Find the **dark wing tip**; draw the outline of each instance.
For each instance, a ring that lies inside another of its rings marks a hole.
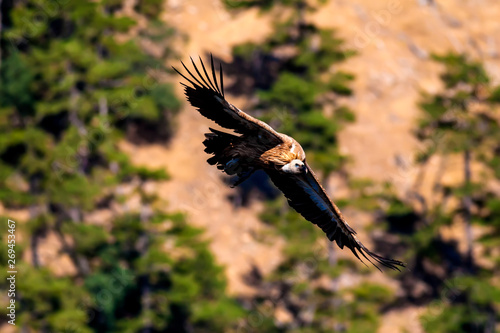
[[[406,264],[400,261],[388,258],[385,258],[371,251],[360,242],[355,235],[355,231],[345,223],[347,229],[347,233],[340,228],[335,228],[333,232],[327,233],[328,239],[337,243],[337,244],[341,249],[345,246],[350,249],[357,259],[361,261],[366,266],[367,266],[362,257],[368,261],[380,271],[382,271],[379,266],[380,265],[394,270],[401,271],[399,267],[406,267]]]
[[[224,99],[224,89],[223,78],[223,74],[222,63],[219,63],[219,70],[220,78],[221,92]]]
[[[214,63],[212,53],[210,60],[211,61],[212,79],[208,73],[201,57],[199,57],[200,62],[202,69],[202,71],[199,70],[195,62],[192,57],[189,57],[195,71],[195,73],[190,71],[185,64],[181,60],[180,62],[189,75],[187,76],[183,74],[173,66],[171,66],[174,71],[180,75],[192,85],[194,89],[204,89],[209,90],[213,92],[223,98],[224,98],[223,84],[222,77],[223,76],[221,64],[219,68],[220,76],[220,87],[216,76]]]
[[[342,233],[343,237],[341,236],[339,237],[343,238],[344,245],[348,247],[356,257],[359,260],[366,266],[367,266],[363,259],[358,255],[360,254],[369,262],[374,266],[380,271],[382,272],[379,265],[401,272],[400,267],[406,267],[406,264],[400,261],[393,259],[389,258],[385,258],[371,251],[367,248],[354,236],[352,234],[348,235]],[[335,240],[338,245],[338,238],[335,238]]]
[[[217,92],[221,95],[223,95],[218,85],[217,78],[216,76],[214,62],[212,53],[210,53],[211,63],[212,76],[214,81]]]
[[[371,263],[379,270],[381,271],[380,267],[377,264],[381,265],[394,270],[401,271],[400,267],[406,268],[406,264],[400,261],[393,259],[389,258],[385,258],[367,249],[363,244],[358,241],[358,251]],[[372,262],[366,255],[373,259],[376,263]],[[354,252],[355,247],[352,251]]]

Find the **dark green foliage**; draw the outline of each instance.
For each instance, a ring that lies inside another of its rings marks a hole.
[[[252,57],[259,57],[265,59],[272,56],[276,49],[287,47],[291,50],[287,55],[281,57],[275,65],[280,69],[268,89],[259,89],[257,93],[259,100],[259,108],[265,110],[261,117],[280,131],[297,139],[308,154],[308,162],[326,178],[335,170],[340,170],[344,165],[347,159],[339,152],[337,136],[343,125],[354,120],[354,113],[339,102],[339,97],[353,93],[349,86],[354,77],[349,73],[331,70],[333,66],[344,61],[354,53],[352,51],[343,49],[343,41],[337,37],[333,30],[321,29],[304,19],[304,11],[315,10],[322,1],[313,4],[302,1],[270,1],[268,2],[238,3],[237,6],[256,6],[260,8],[286,8],[290,10],[288,15],[275,22],[275,31],[265,42],[258,45],[252,44],[244,44],[236,47],[233,52],[247,61]]]
[[[309,162],[317,169],[323,171],[325,177],[345,164],[346,160],[338,150],[337,135],[344,124],[355,121],[354,113],[347,107],[339,103],[338,98],[352,94],[349,84],[354,78],[352,74],[339,71],[334,72],[330,71],[333,66],[344,61],[355,53],[342,48],[343,41],[335,36],[335,31],[318,28],[302,20],[297,12],[293,12],[292,17],[284,22],[276,22],[276,33],[264,44],[258,46],[247,44],[235,48],[235,53],[245,58],[252,56],[264,56],[277,48],[285,46],[292,47],[294,52],[280,61],[281,70],[269,89],[259,91],[260,107],[267,110],[261,117],[270,122],[281,131],[297,139],[307,152]],[[303,2],[298,1],[286,5],[293,8]],[[299,12],[304,9],[299,6],[295,9]],[[333,108],[333,112],[324,111]]]
[[[144,15],[149,19],[158,19],[158,17],[162,11],[162,6],[163,8],[164,1],[160,0],[148,0],[146,1],[142,0],[138,0],[135,9],[140,13]]]
[[[159,200],[144,189],[144,183],[169,179],[166,171],[134,166],[119,148],[118,141],[125,139],[138,139],[128,135],[144,126],[155,141],[171,131],[173,118],[181,106],[172,86],[159,79],[166,71],[160,63],[174,54],[170,44],[173,30],[156,20],[141,29],[130,17],[115,14],[122,6],[121,0],[99,1],[28,1],[10,2],[2,8],[2,18],[9,18],[2,23],[0,81],[0,199],[6,209],[24,209],[30,212],[30,220],[18,229],[17,264],[19,272],[17,303],[17,325],[23,331],[59,332],[220,332],[234,328],[244,311],[236,301],[226,296],[223,269],[217,265],[200,230],[190,227],[182,215],[158,212]],[[66,255],[72,264],[65,264],[71,273],[66,276],[56,276],[48,266],[47,259],[41,260],[39,245],[49,235],[57,239],[60,255]],[[158,18],[164,1],[142,0],[137,2],[136,14],[150,20]],[[162,61],[145,52],[142,42],[161,38]],[[24,259],[23,250],[29,246],[31,253],[28,263]],[[6,284],[3,269],[1,287]],[[0,244],[6,248],[2,237]]]
[[[437,152],[448,153],[460,152],[484,146],[488,146],[498,138],[498,124],[493,115],[494,110],[495,90],[489,86],[489,78],[481,64],[476,62],[470,61],[463,55],[449,54],[443,56],[433,56],[435,60],[444,65],[446,71],[440,76],[446,88],[443,92],[432,96],[425,94],[420,105],[425,115],[420,119],[419,129],[417,133],[419,139],[429,141],[429,154]]]
[[[278,1],[272,0],[223,0],[223,2],[228,9],[234,9],[245,8],[258,7],[263,10],[267,10],[271,9],[274,4],[279,2]],[[282,2],[286,3],[290,2],[286,0]]]
[[[349,295],[355,301],[351,302],[346,302],[338,308],[340,325],[344,327],[346,332],[358,333],[367,332],[377,332],[376,328],[380,322],[379,315],[380,307],[393,301],[393,292],[386,287],[376,284],[368,283],[364,283],[354,288],[343,291],[344,295]]]
[[[304,6],[304,0],[223,0],[224,3],[228,9],[248,8],[255,7],[265,11],[269,10],[276,6],[285,6],[283,7],[290,6],[290,7],[297,6]],[[316,0],[315,2],[319,4],[325,3],[327,0]]]
[[[0,72],[0,105],[2,112],[2,118],[8,114],[7,108],[10,106],[15,106],[25,112],[30,112],[33,105],[33,98],[30,92],[31,84],[33,79],[33,75],[28,67],[21,58],[19,54],[15,53],[5,60]],[[6,147],[3,144],[2,147]]]
[[[470,60],[467,56],[450,53],[443,56],[434,56],[433,59],[443,65],[445,70],[441,76],[445,90],[434,95],[424,94],[421,106],[424,115],[420,121],[417,137],[426,143],[426,148],[418,157],[418,162],[425,164],[432,155],[440,155],[443,160],[454,154],[461,154],[463,159],[462,170],[464,177],[463,183],[445,187],[437,183],[434,188],[434,192],[441,197],[432,207],[425,207],[422,216],[424,224],[410,239],[417,261],[430,259],[434,264],[443,266],[443,262],[447,262],[447,282],[439,288],[444,291],[451,283],[453,296],[450,300],[438,300],[421,319],[425,329],[430,332],[492,332],[499,319],[495,306],[500,299],[497,282],[492,281],[492,276],[499,270],[498,262],[493,259],[494,266],[487,269],[476,264],[472,255],[472,243],[467,242],[468,252],[462,259],[458,253],[453,256],[447,255],[446,248],[440,247],[442,227],[456,223],[456,217],[461,217],[466,224],[466,236],[471,238],[470,224],[486,225],[490,227],[488,234],[479,240],[488,248],[497,244],[500,234],[497,227],[497,200],[486,185],[492,180],[491,175],[498,176],[496,165],[500,125],[498,121],[498,89],[491,86],[489,77],[480,62]],[[445,203],[452,198],[459,202],[458,207],[451,211]],[[473,172],[472,164],[482,167],[482,173]]]
[[[248,43],[235,47],[234,52],[242,61],[252,63],[252,59],[258,58],[264,69],[268,61],[270,79],[261,85],[257,84],[258,108],[262,119],[281,132],[291,136],[298,141],[307,153],[307,160],[324,180],[335,171],[343,171],[348,159],[339,152],[338,134],[345,124],[355,121],[355,114],[340,101],[353,93],[350,85],[354,78],[353,74],[333,69],[355,53],[350,50],[345,50],[342,42],[333,30],[321,29],[305,19],[304,12],[317,9],[308,1],[270,1],[266,2],[226,2],[229,6],[242,7],[257,6],[266,10],[277,10],[287,7],[289,16],[282,15],[275,23],[275,30],[265,42],[257,45]],[[307,221],[289,207],[285,200],[281,198],[267,204],[260,218],[286,241],[283,260],[277,268],[260,286],[261,291],[254,301],[253,308],[264,313],[272,313],[265,318],[272,318],[273,309],[280,305],[285,307],[292,318],[290,322],[280,325],[259,327],[259,332],[376,332],[380,320],[379,315],[381,308],[393,301],[392,292],[380,285],[364,283],[348,289],[339,289],[337,279],[344,274],[354,273],[369,274],[370,269],[358,269],[353,261],[337,257],[333,248],[321,229]],[[286,55],[274,55],[286,48]],[[261,235],[266,242],[267,235]],[[257,77],[256,82],[262,81]]]
[[[279,105],[287,110],[299,110],[310,109],[314,104],[316,97],[317,91],[315,86],[301,77],[295,74],[287,72],[282,73],[269,91],[263,91],[258,95],[264,103],[274,105]]]
[[[263,221],[276,227],[276,231],[286,239],[285,258],[263,286],[264,290],[257,300],[259,304],[265,300],[269,301],[270,290],[279,289],[283,290],[282,300],[288,307],[298,309],[292,323],[285,327],[285,332],[330,332],[334,329],[349,332],[376,332],[380,320],[378,315],[382,307],[393,301],[392,292],[386,288],[376,284],[364,283],[348,289],[338,289],[336,279],[342,274],[356,271],[356,267],[351,260],[339,259],[335,265],[331,265],[326,241],[322,242],[322,232],[315,226],[305,221],[295,211],[284,210],[282,202],[276,201],[269,204],[268,208],[261,216]],[[314,308],[311,318],[307,317],[307,310]],[[299,328],[292,327],[299,324]]]
[[[27,265],[23,265],[18,268],[23,271],[23,278],[18,280],[17,288],[20,296],[16,299],[20,300],[17,325],[27,327],[38,330],[45,330],[53,332],[60,332],[75,331],[88,333],[93,332],[87,325],[89,318],[88,314],[83,306],[88,299],[88,295],[83,287],[77,284],[70,278],[57,278],[47,268],[35,269]]]
[[[497,304],[500,299],[500,289],[487,282],[490,277],[486,277],[459,276],[449,281],[447,291],[449,302],[444,301],[438,303],[432,304],[428,312],[422,316],[422,322],[426,332],[489,332],[494,330],[495,322],[499,320],[498,316],[492,304]]]
[[[92,256],[101,259],[101,263],[93,268],[93,273],[85,278],[85,286],[96,303],[88,309],[96,314],[90,325],[98,331],[122,331],[137,332],[143,327],[149,327],[155,331],[180,331],[174,327],[186,323],[200,330],[221,331],[236,324],[236,319],[243,315],[243,311],[235,301],[224,296],[225,284],[223,270],[217,266],[205,242],[200,239],[200,230],[189,227],[182,216],[174,215],[165,215],[158,213],[151,221],[141,222],[140,216],[127,216],[114,222],[111,232],[113,239],[105,243]],[[156,233],[155,228],[166,223],[170,225],[166,232]]]
[[[441,78],[447,89],[454,88],[465,83],[474,86],[490,83],[489,78],[480,62],[475,62],[467,59],[466,55],[462,54],[449,53],[445,55],[433,55],[432,58],[436,61],[443,64],[445,66],[445,70],[441,76]]]
[[[261,215],[261,219],[266,223],[275,227],[277,232],[288,240],[285,250],[285,253],[291,263],[299,261],[303,258],[311,255],[315,244],[318,238],[323,233],[320,229],[304,220],[300,215],[293,210],[289,209],[284,209],[285,200],[275,200],[269,203],[267,209]],[[287,271],[286,267],[283,271]]]

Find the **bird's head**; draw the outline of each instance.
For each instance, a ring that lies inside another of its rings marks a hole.
[[[297,174],[306,173],[307,169],[305,163],[300,160],[296,159],[295,159],[283,166],[281,170],[287,173]]]

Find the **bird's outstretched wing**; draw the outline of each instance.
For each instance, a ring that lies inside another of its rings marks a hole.
[[[201,69],[201,73],[191,57],[191,61],[195,72],[191,71],[181,62],[184,68],[187,72],[187,76],[179,72],[176,68],[172,67],[176,72],[189,82],[191,86],[184,84],[186,96],[191,105],[197,108],[200,113],[207,118],[212,120],[222,127],[233,130],[237,133],[244,134],[252,133],[258,136],[262,141],[266,140],[275,144],[283,141],[280,134],[267,124],[247,114],[225,100],[224,92],[222,66],[219,67],[220,87],[216,75],[213,57],[211,56],[211,78],[206,69],[200,56]]]
[[[275,185],[283,192],[291,206],[307,220],[319,226],[326,234],[330,241],[335,241],[341,249],[345,246],[349,248],[359,260],[364,261],[360,258],[359,253],[376,267],[380,270],[377,264],[385,266],[392,269],[399,270],[399,266],[404,268],[405,264],[396,260],[384,258],[370,251],[357,239],[355,231],[347,224],[338,208],[329,198],[310,167],[306,163],[307,173],[298,175],[284,174],[277,171],[267,170],[266,171]]]

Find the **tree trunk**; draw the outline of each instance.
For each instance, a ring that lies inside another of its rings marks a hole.
[[[146,280],[142,288],[141,294],[141,298],[142,312],[146,314],[145,318],[144,316],[143,328],[142,332],[145,333],[151,333],[152,331],[152,324],[150,318],[148,318],[150,309],[151,307],[151,299],[149,283],[149,278],[146,276],[145,278]]]
[[[338,261],[337,253],[335,247],[333,243],[334,242],[327,239],[326,238],[327,243],[328,255],[328,262],[331,267],[333,267],[337,265]],[[331,281],[331,289],[336,292],[338,289],[338,278],[332,278]]]
[[[472,204],[470,194],[468,193],[470,185],[471,179],[471,171],[470,167],[471,161],[471,154],[468,148],[464,153],[464,182],[466,193],[463,199],[464,216],[465,230],[467,251],[466,256],[466,260],[467,268],[471,269],[473,265],[473,252],[472,254],[473,238],[471,224],[471,206]]]
[[[32,258],[32,263],[35,268],[38,268],[40,264],[39,262],[38,249],[38,236],[39,232],[38,228],[34,230],[33,231],[30,237],[30,243]],[[37,215],[36,210],[36,206],[32,204],[29,208],[29,212],[30,220],[31,222]]]
[[[306,30],[306,24],[305,17],[307,6],[306,2],[305,1],[301,1],[297,3],[297,8],[298,14],[296,30],[297,28],[297,41],[301,41],[304,39]]]
[[[432,200],[434,204],[436,203],[437,199],[437,195],[442,195],[443,192],[442,179],[446,172],[447,166],[447,157],[448,156],[444,155],[440,157],[439,165],[438,167],[433,184],[432,191]]]
[[[61,243],[63,251],[68,254],[70,258],[75,266],[80,277],[84,277],[90,274],[90,265],[86,257],[82,256],[75,251],[73,247],[67,242],[63,232],[61,231],[60,226],[56,226],[55,231]]]
[[[32,263],[35,268],[37,268],[40,266],[38,252],[38,238],[37,231],[34,231],[31,236],[30,239],[30,243],[32,254]]]
[[[85,136],[87,135],[87,131],[83,122],[79,119],[78,114],[77,104],[80,97],[80,93],[78,91],[76,87],[72,87],[70,91],[70,106],[69,119],[71,124],[76,127],[78,131],[81,136]],[[71,73],[71,69],[69,69],[68,72]]]
[[[149,312],[150,312],[152,303],[151,295],[151,291],[149,277],[148,273],[146,273],[141,280],[140,289],[141,297],[141,302],[143,321],[143,326],[142,333],[148,333],[152,332],[152,324]],[[148,251],[150,244],[150,238],[147,232],[139,237],[136,246],[142,258],[148,255]],[[140,217],[142,223],[147,223],[150,216],[148,207],[142,204]]]
[[[32,261],[33,266],[36,268],[40,267],[40,263],[38,249],[38,243],[39,235],[44,233],[43,232],[47,230],[40,230],[40,228],[35,228],[32,232],[30,236],[30,242]],[[35,177],[31,177],[29,181],[29,193],[34,197],[40,194],[39,183]],[[29,205],[29,218],[31,222],[40,215],[40,207],[35,204]]]

